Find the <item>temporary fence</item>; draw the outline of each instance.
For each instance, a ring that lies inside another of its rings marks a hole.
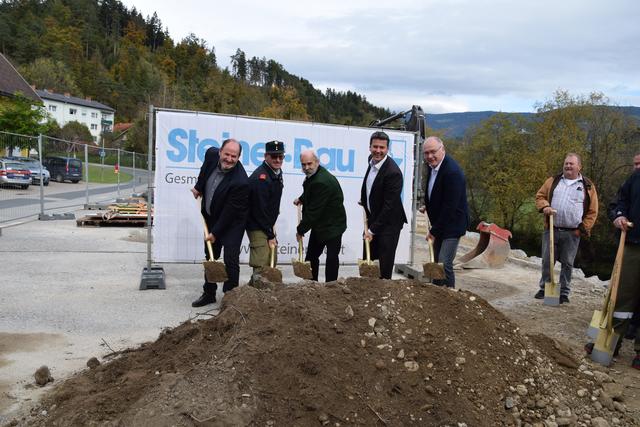
[[[109,201],[147,190],[149,176],[148,155],[115,148],[101,147],[94,144],[64,140],[42,135],[36,136],[22,135],[5,132],[0,132],[0,160],[2,167],[9,166],[9,172],[0,170],[0,226],[32,218],[49,219],[52,215],[65,213],[75,209]],[[30,181],[20,182],[11,178],[22,173],[11,172],[19,169],[27,169],[31,177]]]

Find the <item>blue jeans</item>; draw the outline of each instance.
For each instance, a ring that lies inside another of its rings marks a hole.
[[[567,231],[554,229],[554,234],[554,253],[555,261],[561,262],[561,270],[559,280],[561,286],[560,295],[568,296],[570,292],[573,266],[574,261],[580,242],[580,237],[576,235],[573,231]],[[542,239],[542,272],[539,284],[541,290],[544,290],[544,286],[545,282],[550,282],[550,266],[549,243],[549,230],[545,230]]]
[[[455,277],[453,269],[453,261],[456,254],[459,241],[459,238],[452,238],[440,239],[436,238],[434,241],[434,258],[440,263],[444,264],[445,279],[434,279],[432,283],[439,286],[445,286],[451,288],[455,288]]]

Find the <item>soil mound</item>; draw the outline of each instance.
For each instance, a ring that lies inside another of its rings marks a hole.
[[[560,351],[548,339],[524,337],[505,317],[480,298],[468,292],[456,292],[410,281],[348,279],[326,284],[303,283],[275,289],[238,288],[225,296],[218,317],[187,323],[162,333],[157,341],[125,353],[114,360],[81,373],[57,386],[30,418],[21,422],[38,425],[215,426],[411,425],[458,426],[534,425],[545,421],[559,425],[590,424],[595,417],[616,418],[621,425],[634,425],[634,419],[613,404],[622,405],[605,394],[591,373],[585,374],[568,350],[562,352],[561,363],[546,354]]]

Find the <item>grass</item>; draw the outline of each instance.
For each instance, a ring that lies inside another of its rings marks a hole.
[[[119,175],[120,183],[128,182],[132,180],[132,175],[124,172],[121,170],[119,174],[114,173],[114,166],[110,165],[105,165],[103,168],[99,165],[89,164],[89,183],[97,183],[114,184],[118,182],[118,175]],[[83,167],[83,179],[86,179],[86,172],[84,164]]]

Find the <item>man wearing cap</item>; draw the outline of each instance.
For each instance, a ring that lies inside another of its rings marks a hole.
[[[370,148],[369,165],[362,184],[360,203],[366,211],[368,229],[364,232],[364,239],[371,241],[371,259],[378,259],[380,264],[381,279],[391,279],[400,232],[407,219],[402,203],[401,196],[403,185],[403,177],[400,169],[393,159],[388,156],[390,139],[384,131],[375,131],[370,138]]]
[[[277,242],[274,227],[278,216],[283,187],[282,167],[285,150],[284,143],[279,141],[270,141],[265,144],[264,162],[249,176],[250,195],[249,200],[249,211],[246,229],[250,243],[250,258],[249,262],[254,274],[258,274],[262,268],[270,265],[270,251],[275,249]]]

